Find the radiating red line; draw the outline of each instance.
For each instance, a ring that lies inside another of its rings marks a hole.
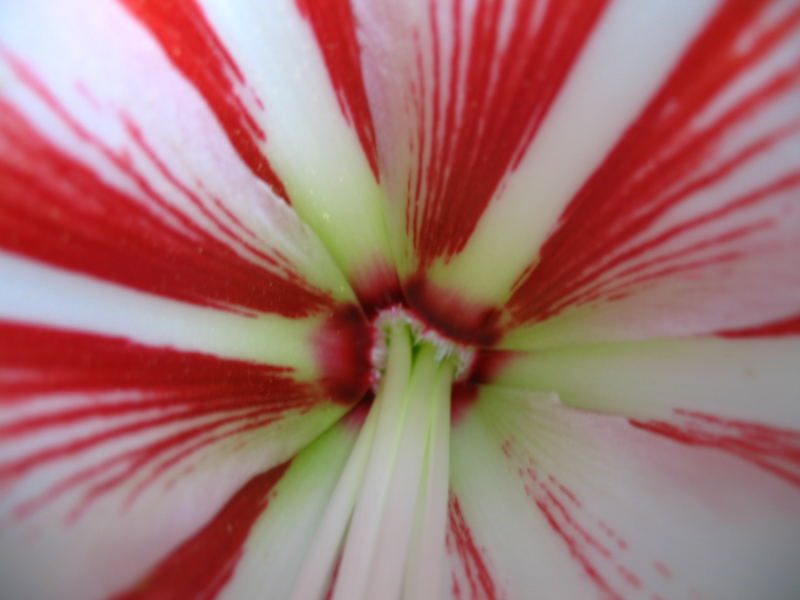
[[[162,560],[154,569],[132,588],[115,596],[114,600],[151,600],[172,598],[179,599],[209,600],[216,598],[233,576],[244,551],[244,547],[255,523],[266,510],[274,494],[273,489],[288,468],[289,462],[253,478],[233,496],[211,521]]]
[[[700,130],[690,124],[740,77],[767,57],[800,26],[800,10],[794,10],[758,33],[744,52],[737,49],[743,36],[748,35],[768,6],[767,2],[727,0],[691,44],[661,88],[602,163],[568,205],[557,228],[543,246],[538,264],[521,279],[509,305],[516,322],[539,321],[576,302],[564,300],[624,261],[650,251],[682,234],[719,220],[758,202],[766,202],[789,185],[796,185],[796,172],[779,175],[771,192],[751,197],[749,189],[720,208],[690,220],[653,239],[638,242],[634,249],[628,247],[670,209],[717,182],[797,131],[797,119],[759,137],[717,166],[710,164],[727,133],[757,114],[764,107],[797,86],[800,81],[800,66],[796,63],[773,75],[769,80],[747,93],[723,114]]]
[[[360,52],[353,13],[349,0],[330,0],[323,2],[312,0],[296,0],[299,11],[310,22],[326,65],[332,83],[336,91],[340,107],[345,117],[355,129],[364,152],[375,177],[379,178],[375,133],[360,62]]]
[[[684,444],[718,449],[752,463],[765,471],[773,474],[800,488],[800,431],[761,424],[748,421],[728,419],[701,412],[676,409],[674,413],[675,417],[674,421],[660,420],[630,420],[631,424],[638,428],[663,436]]]
[[[459,0],[452,0],[448,22],[453,24],[452,56],[445,57],[446,50],[433,3],[430,9],[433,82],[419,72],[417,120],[426,124],[417,131],[416,147],[417,159],[421,161],[425,148],[430,148],[425,163],[418,163],[408,207],[407,225],[424,268],[438,257],[449,257],[463,248],[501,181],[515,168],[534,136],[606,5],[605,0],[568,1],[545,5],[541,23],[537,27],[530,16],[538,11],[539,0],[523,0],[511,8],[502,0],[481,2],[468,18],[466,29],[462,32],[464,11]],[[509,34],[502,37],[500,23],[509,9],[513,12]],[[459,70],[462,60],[468,67],[463,76]],[[426,92],[433,98],[428,106],[423,99]],[[445,80],[445,66],[449,66],[452,76]],[[446,106],[441,110],[442,98],[446,98]]]
[[[245,87],[247,82],[243,74],[197,4],[194,0],[119,0],[153,35],[171,61],[196,88],[204,98],[226,132],[233,146],[252,172],[265,181],[280,196],[289,201],[282,181],[272,169],[259,147],[266,139],[265,134],[237,92],[237,87]]]
[[[10,104],[0,101],[0,143],[6,150],[0,163],[0,247],[65,268],[89,274],[145,291],[197,304],[236,311],[245,308],[299,318],[332,307],[330,296],[288,273],[275,272],[240,256],[231,245],[221,242],[159,196],[130,163],[119,156],[109,156],[123,172],[139,184],[147,200],[137,199],[106,183],[101,176],[50,143]],[[88,132],[74,128],[77,135],[88,137]]]
[[[12,409],[2,426],[2,439],[11,445],[35,435],[40,442],[29,451],[0,462],[0,480],[10,485],[39,468],[58,465],[60,476],[38,497],[25,499],[14,513],[23,517],[77,486],[87,487],[84,500],[76,510],[84,511],[87,503],[127,481],[147,467],[155,465],[147,479],[148,485],[173,466],[215,441],[271,423],[288,414],[300,414],[323,402],[355,403],[366,391],[369,364],[361,353],[369,353],[369,337],[362,341],[360,313],[350,311],[351,318],[334,319],[317,334],[324,348],[318,381],[295,382],[290,368],[138,344],[125,339],[17,323],[0,321],[0,406],[17,409],[34,400],[44,412],[23,412],[16,418]],[[139,434],[166,429],[163,435],[131,445]],[[105,455],[93,462],[84,462],[88,450],[106,448]],[[338,354],[339,362],[326,361],[325,353]],[[69,471],[70,461],[80,460],[78,470]],[[131,399],[133,393],[142,397],[140,402]],[[122,450],[114,447],[116,442],[124,442]],[[115,401],[113,394],[123,394],[123,398]],[[55,434],[49,443],[45,434]],[[82,431],[80,425],[86,423],[89,429]],[[61,432],[73,433],[65,439]]]
[[[628,544],[603,522],[591,516],[584,502],[571,490],[552,474],[539,474],[533,466],[521,468],[516,471],[522,480],[525,492],[534,503],[552,530],[564,543],[569,553],[604,598],[622,599],[626,594],[612,584],[622,584],[638,590],[644,586],[642,579],[622,562],[626,558],[619,553],[628,549]],[[512,440],[507,440],[500,446],[507,457],[520,459]],[[601,541],[602,536],[590,530],[595,526],[616,548]]]
[[[458,498],[451,493],[448,508],[448,550],[455,553],[464,568],[468,584],[470,588],[467,595],[461,595],[464,591],[455,586],[457,593],[456,598],[480,598],[488,600],[495,600],[500,598],[500,592],[486,564],[481,549],[476,545],[469,527],[464,517]]]
[[[787,318],[774,321],[768,323],[740,329],[733,329],[720,332],[716,334],[723,337],[738,338],[765,337],[800,336],[800,314],[796,314]]]

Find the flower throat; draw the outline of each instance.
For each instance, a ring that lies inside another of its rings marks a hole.
[[[324,514],[294,591],[294,599],[322,598],[330,588],[333,600],[350,600],[364,598],[426,598],[438,595],[444,561],[447,510],[451,387],[454,379],[468,370],[473,358],[472,350],[445,339],[398,307],[381,312],[374,321],[376,339],[373,347],[372,358],[375,398]]]

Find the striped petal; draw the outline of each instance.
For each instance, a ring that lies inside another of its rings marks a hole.
[[[349,420],[331,428],[289,462],[254,477],[200,530],[165,557],[134,585],[114,597],[118,600],[145,600],[151,598],[214,598],[289,597],[303,560],[312,542],[314,532],[358,434],[358,424]]]
[[[449,551],[452,565],[451,598],[707,598],[791,597],[800,583],[794,564],[800,537],[800,489],[793,483],[712,447],[682,445],[635,427],[623,418],[582,413],[562,406],[554,395],[485,387],[453,429]],[[503,510],[487,510],[486,506],[503,506]]]
[[[524,388],[555,391],[563,403],[573,407],[625,416],[637,427],[668,437],[678,443],[714,448],[746,460],[795,484],[800,484],[800,414],[797,395],[800,379],[795,367],[800,349],[800,339],[796,335],[777,338],[718,339],[712,338],[674,339],[596,344],[506,356],[505,364],[496,371],[495,382]]]
[[[389,198],[390,231],[407,299],[429,322],[457,338],[480,343],[492,342],[510,329],[537,324],[563,313],[563,337],[574,319],[583,335],[647,336],[708,331],[782,318],[797,307],[799,286],[793,264],[799,228],[796,203],[800,75],[796,39],[799,16],[794,2],[672,2],[653,5],[633,1],[561,2],[499,1],[406,4],[359,1],[355,12],[364,26],[364,66],[373,115],[381,115],[376,131],[382,179]]]
[[[93,1],[77,6],[34,2],[0,7],[0,220],[0,486],[0,571],[4,592],[16,597],[100,598],[130,584],[209,521],[254,476],[291,458],[362,396],[367,386],[369,334],[349,285],[316,236],[271,188],[255,175],[212,108],[147,30],[122,5]]]
[[[236,148],[248,165],[294,208],[318,234],[366,304],[379,303],[396,285],[388,243],[384,232],[382,192],[379,188],[373,125],[361,71],[355,22],[347,0],[324,3],[294,1],[221,3],[202,0],[126,1],[122,2],[142,26],[146,27],[177,69],[182,72],[209,104]]]
[[[800,215],[796,199],[800,182],[800,47],[797,43],[800,12],[793,2],[723,2],[711,13],[645,105],[571,197],[539,252],[537,263],[519,281],[507,307],[513,323],[524,326],[509,336],[508,346],[533,348],[545,345],[702,334],[763,325],[795,316],[800,305],[800,281],[794,264],[800,237]]]

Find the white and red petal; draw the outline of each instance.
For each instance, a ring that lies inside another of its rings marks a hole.
[[[365,24],[364,61],[373,114],[381,116],[377,133],[382,179],[390,198],[391,229],[409,302],[451,334],[485,343],[498,335],[497,311],[530,263],[559,212],[646,102],[709,10],[708,3],[676,4],[649,8],[634,2],[551,3],[530,1],[505,2],[420,3],[413,8],[389,3],[359,3],[356,13]]]
[[[285,202],[252,173],[219,117],[137,20],[117,3],[90,2],[75,6],[34,2],[0,7],[0,267],[4,280],[0,292],[0,479],[2,576],[4,592],[21,597],[100,597],[137,578],[167,551],[198,530],[250,477],[288,459],[336,419],[367,389],[369,336],[348,284],[320,242]]]
[[[0,125],[2,148],[2,241],[6,249],[137,288],[200,304],[301,316],[329,308],[332,300],[353,298],[324,249],[292,211],[255,178],[240,159],[208,106],[137,22],[115,4],[98,2],[83,6],[54,9],[39,2],[5,9],[2,58],[3,116]]]
[[[346,421],[331,428],[290,461],[254,477],[243,486],[219,512],[200,529],[167,554],[134,584],[113,597],[119,600],[158,598],[245,598],[265,596],[288,599],[323,512],[358,434],[359,425]]]
[[[141,514],[140,529],[132,529],[118,548],[103,548],[104,528],[114,528],[114,520],[124,520],[118,512],[111,511],[96,521],[77,521],[68,528],[59,528],[45,536],[24,536],[16,554],[4,553],[4,591],[20,597],[91,597],[138,598],[191,597],[204,598],[253,596],[268,590],[271,595],[287,598],[326,503],[358,432],[358,426],[347,421],[332,428],[291,460],[260,473],[248,475],[222,504],[213,507],[206,496],[219,496],[211,481],[201,498],[176,485],[173,492],[182,509],[172,520],[160,522],[161,544],[142,557],[139,548],[150,533],[150,526]],[[226,490],[233,476],[217,471],[218,483]],[[88,563],[78,550],[100,552]],[[156,502],[148,507],[157,522],[160,509]],[[176,521],[194,521],[194,527],[188,529]],[[35,575],[44,569],[48,571],[47,579]],[[81,574],[90,581],[75,578],[75,573]]]
[[[719,449],[681,444],[631,425],[625,418],[578,412],[560,405],[554,395],[487,387],[480,391],[477,402],[463,412],[453,431],[451,559],[453,563],[452,598],[576,597],[637,598],[703,597],[750,598],[755,596],[790,597],[800,582],[792,562],[798,550],[800,487]],[[502,511],[486,511],[488,505],[505,507]]]
[[[800,236],[800,213],[796,199],[800,184],[800,47],[797,43],[800,13],[793,2],[723,2],[717,7],[651,99],[569,201],[539,253],[537,263],[521,278],[507,307],[514,325],[532,325],[527,331],[515,332],[508,344],[528,348],[548,344],[556,337],[559,344],[709,333],[761,325],[795,316],[800,306],[800,279],[795,264]]]
[[[165,347],[146,346],[124,339],[4,322],[0,327],[4,343],[2,354],[0,474],[3,522],[0,534],[4,588],[21,597],[48,597],[57,591],[61,597],[99,597],[137,578],[165,552],[196,531],[246,481],[260,471],[288,459],[341,415],[346,406],[330,403],[327,391],[316,382],[299,380],[292,369]],[[34,576],[46,569],[48,578]]]
[[[192,0],[178,0],[167,2],[123,2],[135,18],[147,28],[172,62],[204,97],[242,157],[281,195],[285,197],[325,243],[334,258],[350,278],[364,302],[380,304],[397,287],[384,228],[382,193],[379,187],[374,142],[374,128],[361,73],[357,34],[349,2],[318,3],[290,0],[269,3],[249,2],[234,5]]]
[[[796,253],[797,223],[792,198],[797,186],[798,94],[797,14],[792,2],[675,2],[654,7],[635,2],[587,3],[503,2],[402,5],[356,3],[356,14],[363,26],[365,79],[376,127],[381,175],[389,197],[390,230],[408,301],[428,319],[451,335],[479,343],[491,342],[510,327],[543,320],[577,306],[630,298],[617,311],[627,316],[640,296],[641,311],[673,310],[689,329],[705,319],[709,328],[778,318],[797,306],[797,282],[790,258]],[[736,294],[747,301],[718,307]],[[747,307],[755,302],[764,305],[760,316]],[[721,315],[713,325],[709,310]],[[511,296],[506,315],[498,314]]]
[[[797,391],[800,387],[800,376],[795,367],[800,349],[800,338],[796,336],[754,337],[743,339],[697,338],[595,344],[506,355],[493,374],[493,381],[503,385],[555,391],[563,403],[573,407],[628,417],[634,425],[685,444],[715,448],[741,458],[800,486],[800,416],[797,405]]]

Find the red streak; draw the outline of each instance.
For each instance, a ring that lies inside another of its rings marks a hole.
[[[452,256],[464,247],[493,196],[505,177],[515,168],[532,140],[606,5],[606,0],[565,0],[557,3],[523,0],[509,7],[503,0],[479,2],[473,14],[465,17],[461,1],[454,0],[446,20],[454,25],[452,55],[444,48],[435,3],[431,5],[432,47],[423,51],[431,54],[434,62],[431,83],[420,72],[416,108],[418,122],[426,125],[417,132],[417,166],[409,185],[407,225],[424,268],[436,258]],[[506,35],[501,24],[506,18],[511,25]],[[538,22],[531,17],[541,11],[542,15]],[[424,101],[423,93],[431,94],[432,100]]]
[[[624,552],[629,547],[616,533],[603,522],[594,518],[577,495],[552,474],[538,474],[533,466],[517,468],[517,473],[523,481],[525,492],[535,504],[550,527],[566,545],[570,555],[589,578],[604,598],[622,599],[626,595],[616,589],[613,584],[638,589],[643,587],[642,579],[620,561],[620,551]],[[516,451],[512,440],[507,440],[500,446],[507,457],[518,460],[522,458]],[[615,543],[616,549],[603,543],[603,538]]]
[[[254,173],[272,187],[277,194],[285,199],[287,195],[282,182],[272,169],[258,146],[267,138],[237,92],[237,88],[244,88],[247,83],[242,73],[194,0],[119,0],[152,33],[170,60],[196,88],[204,98],[226,132],[235,150]]]
[[[310,23],[316,37],[343,114],[355,129],[370,166],[376,178],[379,178],[374,127],[368,101],[360,63],[360,51],[356,35],[356,26],[349,0],[331,0],[324,2],[304,0],[295,0],[301,13]]]
[[[332,302],[328,295],[304,282],[298,274],[275,267],[275,272],[242,257],[234,246],[254,249],[229,229],[230,243],[224,243],[157,194],[143,176],[137,172],[125,156],[114,154],[74,122],[30,74],[21,72],[28,83],[73,130],[80,139],[104,152],[116,167],[139,187],[145,199],[138,199],[106,183],[101,175],[51,144],[9,104],[0,101],[0,147],[3,157],[0,163],[0,247],[39,260],[145,291],[196,304],[235,311],[245,309],[278,313],[288,317],[300,317],[331,308]],[[136,128],[129,124],[135,140],[146,152],[151,152]],[[201,201],[193,195],[190,199],[196,205]],[[163,171],[167,168],[153,157]]]
[[[479,598],[489,600],[494,600],[500,597],[499,591],[485,562],[482,551],[475,543],[470,529],[464,517],[457,497],[451,493],[449,503],[449,526],[447,534],[447,542],[448,552],[455,553],[462,563],[470,590],[463,590],[455,583],[452,588],[456,598]],[[461,594],[465,592],[469,592],[465,597]]]
[[[672,578],[672,573],[670,569],[663,563],[659,561],[654,561],[653,564],[654,569],[660,574],[663,578],[668,580]]]
[[[569,533],[568,528],[560,524],[551,506],[545,500],[539,499],[535,499],[536,504],[549,525],[558,536],[564,541],[570,553],[581,566],[586,574],[597,587],[603,592],[605,596],[617,600],[621,600],[622,596],[612,589],[589,559],[581,548],[580,543],[574,536]]]
[[[216,597],[234,574],[237,565],[243,554],[245,544],[254,524],[267,508],[272,496],[272,489],[286,471],[289,462],[255,477],[239,490],[206,526],[171,553],[140,582],[130,590],[116,596],[114,600],[156,600],[177,599],[210,600]]]
[[[5,421],[0,430],[0,438],[12,444],[25,437],[48,433],[73,432],[76,425],[91,424],[90,433],[74,433],[68,438],[56,434],[50,443],[44,441],[26,453],[0,463],[0,480],[12,482],[44,466],[66,465],[94,448],[105,448],[102,458],[87,465],[84,461],[76,472],[62,472],[47,491],[17,507],[20,517],[79,485],[88,486],[75,517],[93,500],[150,467],[144,486],[148,485],[168,469],[216,441],[276,421],[288,411],[305,411],[326,398],[315,384],[294,382],[287,368],[218,358],[210,355],[143,346],[126,340],[0,321],[0,365],[0,407],[21,407],[30,402],[53,403],[46,411]],[[127,442],[147,430],[159,431],[166,426],[165,434],[130,447]],[[83,400],[73,404],[57,400],[65,394],[74,394]],[[125,399],[111,400],[110,395],[126,394]],[[121,449],[114,445],[124,441]]]
[[[800,431],[775,427],[752,422],[722,418],[714,415],[679,409],[674,410],[676,422],[654,420],[646,421],[630,421],[634,426],[672,439],[678,442],[689,445],[716,448],[752,463],[764,470],[777,476],[800,488]]]
[[[800,335],[800,314],[785,319],[751,327],[742,329],[722,331],[717,334],[724,337],[737,338],[766,337],[795,336]]]
[[[542,247],[539,263],[520,280],[509,306],[517,322],[541,321],[567,307],[601,299],[613,300],[643,281],[694,269],[711,263],[738,260],[732,244],[775,225],[767,221],[745,228],[735,218],[751,208],[800,185],[800,171],[786,172],[757,190],[746,190],[723,205],[677,224],[665,232],[645,239],[641,238],[667,212],[703,190],[716,185],[744,165],[799,131],[797,121],[789,122],[750,141],[738,153],[719,162],[719,150],[727,136],[800,82],[800,67],[796,64],[780,71],[758,88],[745,93],[732,107],[699,130],[690,124],[750,69],[762,62],[800,25],[800,10],[796,10],[757,34],[745,52],[737,50],[744,36],[753,34],[752,28],[769,6],[767,2],[727,0],[692,43],[662,87],[569,204],[557,228]],[[703,228],[715,225],[733,217],[732,225],[722,235],[716,229],[712,240],[653,258],[661,248]],[[712,246],[721,247],[714,260],[693,260],[691,256]],[[641,276],[642,272],[660,263],[667,266],[662,271]],[[608,271],[635,263],[612,277],[601,278]]]

